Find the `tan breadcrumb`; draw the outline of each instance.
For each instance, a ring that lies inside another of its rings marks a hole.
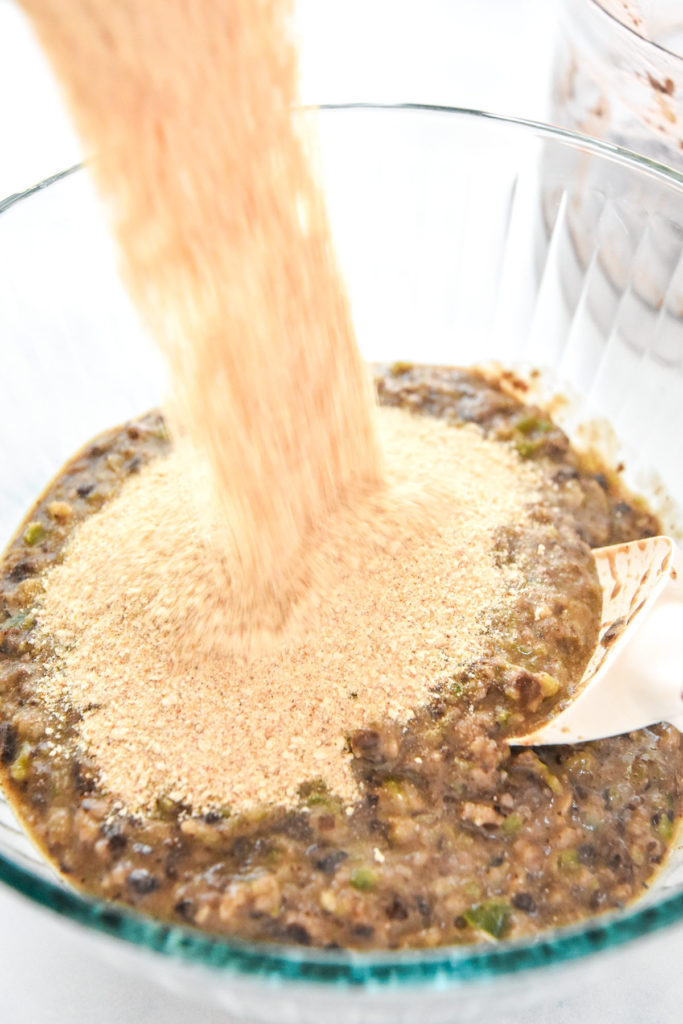
[[[209,458],[216,495],[232,533],[239,537],[239,560],[232,566],[235,600],[240,589],[247,623],[254,620],[254,609],[272,618],[289,597],[288,581],[314,521],[358,491],[381,483],[382,470],[369,383],[355,340],[349,305],[333,253],[324,200],[313,173],[310,115],[298,114],[297,57],[291,30],[293,0],[173,0],[160,5],[142,0],[22,0],[61,82],[119,247],[118,262],[132,299],[168,360],[173,382],[172,421]]]
[[[327,570],[310,573],[315,583],[281,638],[251,655],[233,643],[231,591],[225,573],[231,554],[218,546],[221,529],[207,518],[208,487],[200,471],[188,476],[186,459],[179,450],[128,480],[120,496],[78,528],[63,563],[50,570],[38,615],[39,629],[55,641],[56,655],[45,677],[45,695],[52,704],[65,700],[81,712],[80,736],[100,767],[103,784],[132,809],[152,806],[161,794],[200,809],[221,804],[240,810],[268,800],[292,804],[303,780],[320,777],[347,802],[356,795],[346,740],[351,732],[387,716],[405,723],[438,683],[478,653],[490,609],[505,603],[520,582],[513,570],[501,570],[493,560],[495,530],[519,522],[535,497],[536,477],[510,447],[484,439],[476,428],[459,428],[398,409],[382,409],[379,419],[390,483],[386,492],[336,517],[317,534],[314,559]]]

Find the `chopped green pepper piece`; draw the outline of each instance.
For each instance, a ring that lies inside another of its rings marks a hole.
[[[670,841],[672,837],[674,829],[673,823],[667,813],[663,813],[659,819],[657,826],[657,830],[662,839],[666,842]]]
[[[26,780],[28,772],[32,750],[31,745],[27,742],[23,742],[16,757],[12,763],[9,770],[10,777],[16,782],[22,782]]]
[[[484,932],[496,939],[503,937],[507,927],[511,911],[509,904],[498,901],[487,901],[470,907],[463,915],[468,924],[472,927]]]
[[[44,538],[46,531],[45,527],[40,521],[31,521],[24,530],[23,538],[24,542],[31,547]]]
[[[353,887],[360,891],[365,891],[373,889],[377,882],[377,877],[374,871],[366,867],[362,867],[354,870],[349,881]]]
[[[556,678],[544,671],[540,671],[535,674],[535,677],[541,689],[542,694],[544,698],[552,696],[558,692],[560,688],[560,684]]]
[[[512,835],[519,831],[522,826],[523,822],[521,815],[517,812],[513,812],[503,819],[500,825],[500,830],[507,835]]]
[[[26,631],[30,630],[35,624],[35,612],[29,609],[7,619],[0,624],[0,636],[13,628],[20,628]]]
[[[534,438],[523,436],[515,439],[515,446],[519,454],[523,458],[529,458],[536,454],[545,444],[545,437]]]
[[[558,857],[558,864],[563,870],[572,871],[578,870],[580,864],[580,860],[578,852],[576,849],[567,849],[562,851],[561,851]]]
[[[529,415],[519,420],[515,425],[515,429],[523,434],[528,434],[533,432],[548,433],[552,428],[552,423],[548,420],[533,415]]]
[[[551,790],[554,794],[559,795],[563,794],[563,787],[559,779],[555,776],[547,765],[534,753],[529,761],[533,760],[534,766],[538,774],[543,781]]]

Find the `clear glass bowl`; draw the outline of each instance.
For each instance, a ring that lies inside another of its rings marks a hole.
[[[629,480],[656,504],[673,530],[683,503],[683,476],[679,442],[683,432],[683,177],[644,158],[563,131],[472,111],[403,107],[327,107],[319,117],[320,160],[341,267],[350,292],[360,346],[368,359],[479,364],[496,360],[527,374],[530,389],[554,400],[555,414],[575,439],[601,445],[612,460],[624,460]],[[532,941],[418,952],[365,954],[225,941],[141,917],[121,907],[93,902],[71,891],[39,856],[4,803],[0,807],[0,879],[30,899],[70,920],[88,944],[97,940],[109,957],[192,997],[214,1001],[244,1020],[293,1022],[408,1022],[423,1014],[431,1023],[486,1018],[512,1003],[517,1009],[558,991],[558,967],[579,957],[590,967],[597,953],[683,920],[683,849],[678,848],[644,901],[617,914],[593,918],[582,926],[551,931]],[[0,412],[0,533],[5,541],[43,487],[73,451],[97,431],[153,406],[164,395],[164,370],[121,290],[103,218],[83,170],[66,172],[0,204],[0,340],[4,389]]]

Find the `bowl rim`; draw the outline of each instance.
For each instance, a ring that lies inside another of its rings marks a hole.
[[[186,926],[166,923],[140,914],[120,904],[101,902],[35,873],[0,852],[0,881],[36,904],[86,928],[178,962],[203,967],[224,976],[267,980],[272,982],[315,984],[342,989],[454,989],[556,965],[617,946],[683,920],[683,891],[640,908],[630,908],[588,919],[582,924],[545,931],[538,936],[505,943],[438,947],[430,950],[376,951],[335,950],[261,943],[214,936]],[[415,112],[510,126],[545,140],[554,140],[641,172],[683,193],[683,172],[616,145],[533,120],[494,114],[481,110],[424,103],[379,103],[355,102],[303,107],[304,111]],[[84,168],[78,163],[0,201],[0,213]]]
[[[412,112],[441,114],[473,121],[479,120],[522,129],[541,138],[564,142],[571,148],[585,150],[632,169],[636,168],[653,178],[683,191],[683,172],[669,165],[611,142],[537,120],[495,113],[479,109],[421,102],[386,103],[369,101],[354,101],[303,105],[297,109],[306,113],[323,112]],[[0,199],[0,215],[19,202],[47,188],[61,180],[85,168],[88,164],[87,159],[50,175],[25,189]]]

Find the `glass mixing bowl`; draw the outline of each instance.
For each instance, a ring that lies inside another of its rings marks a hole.
[[[600,445],[612,461],[624,461],[629,481],[648,496],[674,531],[683,502],[683,475],[679,441],[683,432],[683,176],[640,157],[563,131],[476,112],[406,107],[340,107],[302,114],[319,120],[319,161],[326,188],[339,259],[351,298],[359,342],[368,359],[470,364],[498,361],[525,374],[530,391],[552,401],[555,415],[577,441]],[[71,891],[40,857],[4,803],[0,808],[0,878],[29,899],[65,917],[89,945],[97,941],[109,957],[192,997],[214,1001],[242,1020],[297,1022],[407,1022],[423,1015],[433,1023],[480,1019],[557,994],[567,961],[583,958],[585,970],[595,964],[597,953],[683,920],[683,850],[679,846],[643,901],[633,907],[528,941],[414,952],[365,954],[225,941],[141,917],[119,906],[98,904]],[[43,487],[72,453],[94,433],[158,403],[165,389],[164,369],[123,294],[100,210],[83,170],[65,172],[0,204],[0,340],[4,386],[0,412],[0,532],[5,541]]]

